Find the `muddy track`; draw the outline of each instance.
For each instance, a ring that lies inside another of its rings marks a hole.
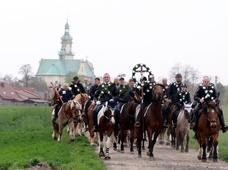
[[[104,160],[105,164],[106,165],[108,170],[152,170],[150,169],[157,170],[228,170],[228,163],[224,162],[225,161],[218,160],[218,162],[213,162],[212,160],[208,159],[207,158],[207,162],[202,162],[199,160],[197,158],[198,151],[191,149],[186,153],[182,153],[178,151],[170,146],[162,145],[158,143],[155,144],[154,153],[154,160],[150,160],[145,151],[142,152],[142,158],[138,158],[137,151],[135,147],[134,153],[130,153],[129,147],[125,147],[125,149],[124,153],[122,153],[115,151],[111,148],[110,153],[111,160]]]

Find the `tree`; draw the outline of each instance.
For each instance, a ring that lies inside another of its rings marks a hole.
[[[25,83],[25,86],[28,87],[28,82],[32,74],[32,68],[30,64],[24,64],[26,65],[22,65],[19,70],[19,74],[22,74],[23,75],[23,79]]]

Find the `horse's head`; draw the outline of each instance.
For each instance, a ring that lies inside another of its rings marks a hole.
[[[185,117],[190,123],[191,117],[191,116],[193,113],[192,103],[184,103],[184,111]]]
[[[163,98],[163,92],[164,94],[163,89],[165,89],[164,85],[160,84],[157,84],[153,86],[153,89],[152,96],[154,100],[162,100]]]
[[[208,101],[205,103],[207,112],[207,118],[210,124],[210,128],[213,130],[215,130],[217,128],[218,124],[219,120],[218,122],[219,106],[219,102],[221,101],[217,100],[219,101]]]
[[[84,108],[85,103],[89,97],[88,94],[84,93],[79,93],[81,94],[77,94],[73,100],[76,101],[77,101],[83,106],[81,106],[83,110]]]
[[[75,100],[72,100],[68,101],[72,115],[74,116],[72,117],[77,117],[78,121],[81,121],[82,119],[81,114],[82,110],[82,106],[80,102]]]
[[[105,102],[104,107],[104,115],[107,119],[111,121],[112,124],[115,124],[115,117],[114,119],[115,115],[116,105],[114,101],[107,101],[109,102]]]

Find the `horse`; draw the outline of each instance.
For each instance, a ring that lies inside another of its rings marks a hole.
[[[218,144],[219,131],[221,127],[218,116],[219,112],[219,100],[215,101],[207,101],[204,103],[204,107],[202,110],[202,112],[200,111],[201,114],[198,120],[197,136],[197,140],[199,144],[200,148],[199,147],[199,152],[197,156],[197,158],[203,162],[206,162],[207,158],[206,153],[207,140],[210,136],[211,140],[211,145],[213,148],[213,152],[212,157],[214,162],[217,162],[218,160],[218,154],[217,150]]]
[[[80,103],[76,101],[70,100],[67,102],[62,104],[62,105],[58,113],[58,115],[57,119],[52,118],[53,132],[52,137],[53,139],[57,139],[58,142],[62,141],[62,133],[65,126],[68,125],[69,129],[68,133],[69,133],[70,138],[70,142],[73,142],[75,139],[75,129],[73,119],[77,118],[80,122],[81,118],[81,110],[82,108]]]
[[[149,144],[147,154],[151,160],[152,158],[153,160],[154,156],[153,151],[157,138],[161,131],[163,124],[163,117],[161,109],[162,109],[162,105],[161,105],[163,97],[163,92],[164,86],[161,84],[157,84],[153,86],[152,95],[152,102],[145,108],[144,113],[144,118],[142,124],[139,128],[143,129],[145,126],[147,133]],[[141,152],[141,142],[143,137],[143,133],[142,133],[138,133],[137,136],[138,156],[138,157],[142,157]],[[143,130],[141,130],[141,132],[143,132]],[[138,131],[139,132],[140,132],[140,130]],[[153,140],[152,138],[153,136]]]
[[[85,104],[89,97],[87,93],[80,93],[78,94],[74,97],[73,101],[76,101],[80,103],[82,107],[82,114],[84,111]],[[83,123],[87,123],[86,117],[82,117],[81,121],[80,122],[76,122],[74,125],[76,130],[76,133],[81,136],[82,134],[82,129]]]
[[[86,120],[88,125],[89,135],[88,137],[91,145],[96,145],[97,143],[97,133],[94,133],[93,129],[94,125],[93,118],[93,111],[96,104],[95,105],[95,101],[91,101],[91,103],[88,108],[87,111],[87,120]]]
[[[176,146],[176,150],[179,150],[179,146],[180,144],[181,148],[180,152],[188,152],[189,146],[188,147],[189,141],[190,122],[192,111],[193,113],[192,103],[189,103],[185,104],[184,102],[184,106],[181,109],[178,115],[177,120],[177,125],[175,130],[177,143]],[[185,149],[184,146],[184,142],[185,144]]]
[[[134,99],[133,99],[126,103],[121,107],[120,114],[120,127],[119,142],[118,140],[119,144],[121,140],[120,149],[121,150],[119,151],[124,152],[124,141],[126,140],[127,134],[128,129],[130,132],[130,152],[133,152],[133,144],[134,140],[135,126],[134,128],[135,120],[135,116],[136,108],[138,105],[139,104],[135,103]]]
[[[111,159],[109,155],[109,149],[111,142],[113,138],[114,133],[115,117],[115,110],[116,108],[109,105],[110,104],[107,100],[102,106],[102,107],[99,111],[97,117],[98,115],[98,132],[99,150],[99,157],[104,157],[104,159]],[[106,153],[104,153],[104,148],[106,148]]]

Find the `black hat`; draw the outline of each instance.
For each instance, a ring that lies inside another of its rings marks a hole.
[[[124,80],[124,78],[122,77],[120,77],[119,80]]]
[[[78,80],[78,77],[76,76],[72,79],[74,80]]]
[[[184,83],[180,86],[182,87],[186,87],[187,89],[187,84]]]
[[[182,78],[182,76],[179,72],[178,74],[176,74],[175,78]]]

